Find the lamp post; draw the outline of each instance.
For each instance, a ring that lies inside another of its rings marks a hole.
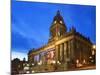
[[[96,45],[93,45],[92,48],[92,58],[94,58],[90,61],[94,64],[96,63]]]

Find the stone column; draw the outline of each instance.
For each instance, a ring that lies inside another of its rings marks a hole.
[[[67,56],[67,46],[65,41],[64,46],[64,62],[66,62]]]
[[[69,42],[70,41],[66,42],[66,53],[67,59],[66,60],[67,62],[70,61],[70,43]]]
[[[41,53],[39,53],[39,62],[41,59]]]
[[[70,41],[68,41],[68,58],[70,58],[70,50],[71,46],[70,48],[71,44],[70,46]]]
[[[55,51],[55,60],[58,61],[58,46],[57,44]]]
[[[64,43],[62,43],[62,60],[64,63]]]
[[[63,50],[62,52],[62,44],[60,44],[60,61],[62,62],[63,55],[62,54]]]
[[[74,58],[74,40],[71,40],[70,43],[70,54],[72,61]]]

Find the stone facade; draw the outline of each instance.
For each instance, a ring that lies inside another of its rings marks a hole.
[[[76,64],[76,63],[78,59],[79,63],[84,64],[89,64],[89,58],[91,55],[91,50],[92,44],[90,40],[78,32],[76,30],[73,26],[68,33],[67,28],[65,24],[62,16],[61,16],[59,11],[57,11],[57,15],[55,16],[51,26],[50,29],[50,40],[49,38],[48,43],[40,48],[31,50],[30,52],[29,50],[28,56],[28,60],[30,63],[34,63],[36,65],[45,65],[51,67],[48,65],[53,64],[62,64],[63,69],[64,68],[63,65],[66,67],[65,65],[67,64],[67,68],[69,65]],[[62,67],[58,65],[58,69],[60,67]],[[43,71],[43,66],[42,69]]]

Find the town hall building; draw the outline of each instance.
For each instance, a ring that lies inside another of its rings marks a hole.
[[[31,68],[35,70],[35,71],[39,70],[39,72],[52,71],[58,70],[61,71],[66,70],[74,65],[79,64],[79,66],[84,65],[89,64],[89,62],[91,54],[92,45],[93,45],[90,39],[84,36],[78,32],[76,31],[75,27],[72,27],[68,32],[67,24],[66,26],[63,18],[60,13],[60,11],[57,11],[57,13],[54,17],[52,24],[50,27],[50,36],[46,45],[44,45],[41,47],[37,49],[33,49],[29,51],[28,56],[28,60],[30,64],[34,64],[34,67]]]

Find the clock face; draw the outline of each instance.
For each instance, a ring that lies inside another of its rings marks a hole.
[[[54,21],[54,24],[56,24],[56,21]]]
[[[59,22],[62,24],[62,21]]]

